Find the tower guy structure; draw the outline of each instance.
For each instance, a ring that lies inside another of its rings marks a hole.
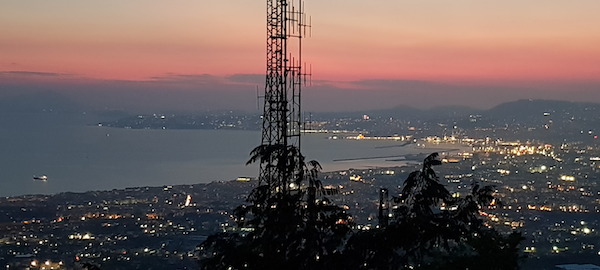
[[[302,68],[302,39],[306,36],[307,30],[310,26],[307,22],[301,0],[297,3],[293,0],[267,0],[267,65],[264,98],[264,107],[262,127],[262,146],[275,146],[279,148],[278,153],[279,159],[274,159],[261,163],[259,181],[272,187],[287,188],[293,178],[302,168],[298,168],[299,163],[287,164],[292,166],[283,166],[283,162],[288,163],[292,160],[300,159],[300,139],[302,123],[301,114],[301,86],[307,81],[306,64]]]

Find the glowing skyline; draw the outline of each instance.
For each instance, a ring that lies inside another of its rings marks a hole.
[[[417,1],[306,1],[306,13],[312,16],[313,36],[305,40],[304,59],[313,65],[313,79],[316,83],[338,87],[378,89],[375,85],[367,87],[347,84],[353,82],[369,80],[413,80],[450,83],[495,85],[540,83],[546,85],[551,82],[597,84],[600,80],[600,20],[600,3],[596,0],[568,2],[558,0],[540,1],[437,0]],[[265,74],[265,3],[258,1],[165,1],[151,0],[95,1],[56,0],[42,1],[4,1],[0,14],[0,74],[57,74],[66,76],[65,83],[90,79],[113,81],[152,81],[161,78],[185,75],[231,76],[237,74]]]

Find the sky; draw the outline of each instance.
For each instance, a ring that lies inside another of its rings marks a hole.
[[[305,0],[305,10],[312,22],[311,36],[303,42],[303,58],[312,68],[311,83],[303,88],[304,110],[329,111],[375,109],[406,105],[417,107],[459,105],[488,108],[503,102],[526,98],[536,98],[600,102],[600,0],[565,1],[561,0],[431,0],[369,1]],[[185,110],[226,109],[257,110],[256,88],[263,92],[266,67],[266,1],[235,0],[223,1],[110,0],[100,1],[59,0],[47,1],[20,0],[1,0],[0,19],[0,97],[39,91],[57,91],[90,106],[143,110]]]

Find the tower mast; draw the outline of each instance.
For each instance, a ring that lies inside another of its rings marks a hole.
[[[302,123],[301,114],[301,92],[302,80],[307,77],[302,70],[301,59],[302,39],[306,33],[306,16],[303,10],[303,5],[301,1],[296,8],[293,0],[267,0],[267,65],[265,86],[262,131],[262,146],[276,146],[281,148],[279,156],[287,161],[292,159],[299,160],[300,154],[300,139]],[[274,159],[261,163],[259,179],[260,183],[268,185],[273,189],[278,189],[286,190],[297,172],[302,169],[297,166],[281,166],[281,160]],[[296,45],[291,41],[297,40]]]

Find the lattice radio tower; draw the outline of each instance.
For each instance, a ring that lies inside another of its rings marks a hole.
[[[262,145],[279,146],[283,149],[282,156],[290,158],[300,158],[300,139],[302,123],[301,114],[301,88],[310,74],[302,70],[302,39],[307,35],[307,27],[310,36],[310,22],[307,23],[301,0],[279,0],[267,0],[267,66],[264,99],[264,106],[262,132]],[[273,188],[277,187],[286,189],[300,168],[290,168],[284,169],[280,166],[276,166],[277,160],[271,160],[261,164],[259,180],[262,184],[266,184]],[[297,154],[290,151],[293,146],[298,150]],[[306,63],[303,68],[306,70]]]

